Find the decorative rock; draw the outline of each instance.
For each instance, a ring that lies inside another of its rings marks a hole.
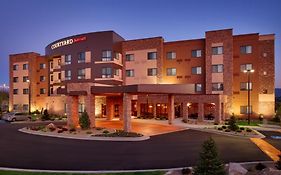
[[[280,175],[281,174],[281,170],[277,170],[270,168],[267,168],[263,169],[260,173],[259,171],[258,175]]]
[[[52,131],[56,129],[56,126],[52,123],[51,123],[47,125],[47,128]]]
[[[237,163],[229,163],[229,175],[245,175],[248,171],[243,167],[241,165]]]

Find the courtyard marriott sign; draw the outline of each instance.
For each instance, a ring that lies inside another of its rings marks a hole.
[[[60,41],[55,43],[51,45],[51,48],[52,50],[63,46],[70,45],[74,43],[81,42],[79,41],[84,41],[86,40],[86,36],[82,36],[84,37],[73,38]]]

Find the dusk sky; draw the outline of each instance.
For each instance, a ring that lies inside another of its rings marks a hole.
[[[281,55],[281,46],[280,42],[281,32],[281,0],[232,0],[168,0],[95,0],[0,0],[0,65],[1,71],[0,84],[9,83],[8,68],[8,62],[9,54],[28,52],[37,52],[43,55],[45,46],[58,39],[72,35],[89,32],[108,30],[113,30],[122,36],[126,39],[132,39],[159,36],[163,36],[166,41],[191,39],[204,37],[205,31],[228,28],[233,28],[235,34],[257,33],[264,34],[276,33],[275,48],[276,87],[281,87],[280,59]]]

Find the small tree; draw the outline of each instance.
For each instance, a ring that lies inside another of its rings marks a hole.
[[[202,147],[202,151],[200,154],[200,159],[197,165],[194,170],[194,175],[225,175],[226,173],[224,169],[224,165],[221,161],[218,156],[217,149],[215,143],[215,141],[211,138],[209,139],[203,143]]]
[[[238,125],[236,123],[236,119],[234,115],[232,115],[229,120],[228,123],[229,126],[228,127],[230,130],[235,131],[239,129]]]
[[[88,114],[85,110],[79,118],[79,123],[82,129],[89,129],[90,127],[90,123],[91,125],[90,120]]]
[[[41,119],[44,120],[50,120],[50,117],[47,109],[44,110],[44,111]]]
[[[277,156],[279,156],[279,160],[275,163],[277,164],[275,165],[278,170],[281,170],[281,154]]]

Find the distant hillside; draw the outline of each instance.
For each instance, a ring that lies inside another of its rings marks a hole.
[[[276,88],[275,91],[275,96],[277,97],[281,97],[281,88]]]

